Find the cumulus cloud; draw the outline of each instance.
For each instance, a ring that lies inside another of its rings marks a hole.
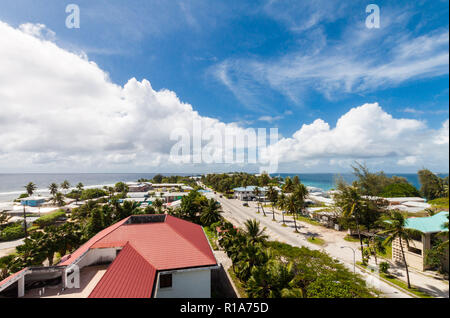
[[[305,162],[322,158],[331,158],[330,164],[336,164],[339,158],[344,159],[357,159],[392,158],[398,161],[399,165],[413,165],[419,163],[429,163],[435,160],[439,163],[448,161],[448,119],[441,129],[435,130],[427,128],[424,122],[412,119],[401,119],[394,118],[383,110],[378,103],[364,105],[354,108],[339,118],[334,128],[320,118],[309,124],[305,124],[289,138],[284,138],[267,150],[270,155],[278,155],[280,162],[291,162],[300,161]]]
[[[50,29],[46,27],[46,25],[38,23],[35,24],[31,23],[24,23],[19,26],[20,30],[25,33],[41,39],[53,41],[57,38],[55,32]]]
[[[223,123],[216,119],[200,115],[191,105],[181,101],[173,91],[166,90],[156,91],[148,80],[131,79],[123,86],[112,83],[107,74],[85,55],[80,56],[62,49],[52,42],[30,34],[32,27],[16,29],[0,21],[0,61],[9,61],[0,63],[0,168],[19,170],[28,167],[65,170],[72,169],[95,171],[125,167],[133,167],[140,170],[153,167],[174,167],[169,160],[170,151],[175,142],[170,135],[178,128],[193,133],[193,124],[201,125],[204,131],[223,133],[227,129],[237,135],[247,135],[247,131],[235,123]],[[424,122],[411,119],[394,118],[377,104],[366,104],[352,109],[341,117],[334,127],[320,119],[304,125],[289,138],[282,138],[265,153],[265,159],[275,156],[283,163],[292,164],[303,162],[303,167],[317,167],[324,159],[332,165],[360,158],[391,158],[400,164],[440,164],[448,162],[449,125],[448,120],[438,129],[429,129]],[[205,142],[210,153],[222,151],[221,144],[216,138]],[[292,115],[288,110],[283,116]]]

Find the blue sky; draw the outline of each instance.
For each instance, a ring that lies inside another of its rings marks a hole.
[[[305,124],[310,124],[319,118],[334,128],[338,120],[351,109],[369,103],[378,103],[382,110],[396,119],[412,119],[422,122],[429,129],[439,130],[448,118],[449,85],[448,68],[448,1],[279,1],[275,0],[255,1],[142,1],[117,1],[113,0],[75,1],[46,0],[40,1],[2,0],[0,7],[0,20],[15,28],[25,23],[42,24],[55,33],[52,40],[62,49],[72,52],[83,52],[105,72],[113,83],[123,86],[133,77],[140,81],[147,79],[155,91],[166,89],[174,92],[182,102],[188,103],[203,116],[214,118],[224,123],[237,123],[242,127],[278,127],[283,137],[289,138]],[[68,29],[65,25],[65,6],[70,3],[78,4],[81,11],[81,29]],[[381,8],[381,29],[369,29],[365,27],[366,5],[374,2]],[[379,169],[411,171],[429,163],[415,159],[416,165],[398,167],[393,162],[379,163]],[[448,169],[448,152],[446,162],[429,162],[434,169]],[[311,169],[335,170],[328,163]],[[346,156],[344,160],[355,160],[362,156]]]

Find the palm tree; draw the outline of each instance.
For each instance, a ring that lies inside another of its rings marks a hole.
[[[268,235],[265,234],[266,228],[261,229],[260,226],[260,222],[254,219],[253,220],[249,219],[244,223],[245,227],[245,233],[248,239],[248,242],[251,244],[259,243],[263,243],[268,239]]]
[[[152,205],[157,209],[158,213],[158,214],[162,214],[163,201],[161,199],[157,198],[153,201]]]
[[[218,222],[221,218],[220,214],[222,213],[220,203],[215,200],[212,197],[208,202],[207,206],[203,207],[202,212],[200,218],[200,220],[204,226],[209,226],[214,223]]]
[[[257,211],[258,215],[260,213],[259,210],[259,201],[260,191],[258,187],[255,187],[253,191],[253,193],[255,196],[257,200]]]
[[[404,240],[409,247],[409,240],[411,239],[412,231],[406,228],[405,227],[406,220],[402,213],[394,209],[391,214],[389,219],[386,223],[387,229],[379,233],[382,235],[388,235],[384,242],[386,246],[391,244],[396,239],[398,239],[401,251],[404,264],[406,270],[407,278],[408,288],[411,288],[408,266],[405,255],[403,245]]]
[[[70,184],[68,180],[64,180],[61,184],[62,185],[60,185],[62,189],[67,190],[70,188]]]
[[[25,187],[26,191],[29,196],[32,196],[35,191],[37,188],[37,187],[33,182],[29,182]]]
[[[54,197],[58,191],[58,185],[56,183],[52,183],[48,186],[50,187],[48,188],[51,195]]]
[[[278,208],[282,210],[282,219],[284,226],[285,224],[284,212],[287,207],[286,206],[286,197],[284,193],[285,192],[281,192],[281,193],[278,198],[277,201]]]
[[[277,221],[275,219],[275,214],[274,207],[277,201],[278,197],[278,193],[276,189],[271,185],[268,187],[267,196],[272,205],[273,219],[273,221]]]
[[[82,191],[84,187],[83,183],[79,182],[76,187],[80,192]]]
[[[365,204],[357,188],[352,186],[347,186],[343,184],[338,184],[339,193],[334,196],[336,206],[340,207],[342,211],[342,216],[346,218],[351,218],[355,220],[356,224],[357,231],[360,243],[362,259],[364,262],[364,256],[363,243],[361,234],[360,229],[360,220]]]
[[[64,201],[64,197],[62,193],[61,192],[57,192],[54,196],[52,200],[53,200],[54,204],[58,205],[59,206],[63,206],[65,202]]]
[[[303,212],[306,204],[306,197],[307,197],[309,193],[306,187],[306,186],[301,183],[297,184],[296,184],[293,190],[293,194],[296,198],[298,202],[299,206],[299,210],[302,214]]]
[[[296,223],[296,214],[298,210],[298,205],[297,198],[292,194],[288,196],[286,200],[286,207],[289,213],[290,213],[293,215],[295,230],[296,233],[298,233],[298,231]]]

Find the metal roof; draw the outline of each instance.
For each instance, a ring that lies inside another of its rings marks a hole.
[[[442,211],[441,212],[429,217],[422,217],[408,218],[405,223],[405,227],[419,231],[423,233],[436,233],[445,231],[449,230],[443,226],[447,221],[448,223],[448,218],[449,212]]]

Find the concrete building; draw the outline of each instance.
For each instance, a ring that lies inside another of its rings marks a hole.
[[[148,192],[151,188],[151,184],[149,183],[133,183],[129,182],[131,183],[127,183],[128,188],[128,192]]]
[[[63,257],[55,267],[32,267],[26,268],[0,282],[0,297],[58,297],[119,298],[164,298],[168,297],[207,298],[211,297],[211,270],[217,269],[217,263],[208,240],[201,226],[167,215],[136,215],[127,218],[101,231],[73,253]]]
[[[423,271],[427,269],[425,262],[426,251],[432,248],[432,244],[438,233],[447,232],[447,240],[448,238],[448,230],[443,226],[448,220],[449,212],[441,212],[429,217],[418,217],[408,218],[406,221],[405,227],[416,231],[421,234],[409,241],[409,247],[406,243],[406,241],[402,241],[403,248],[408,265],[421,271]],[[395,239],[392,244],[392,259],[394,262],[403,263],[403,261],[399,239]],[[444,267],[448,272],[449,265],[448,248],[446,252],[446,257],[444,261]]]

